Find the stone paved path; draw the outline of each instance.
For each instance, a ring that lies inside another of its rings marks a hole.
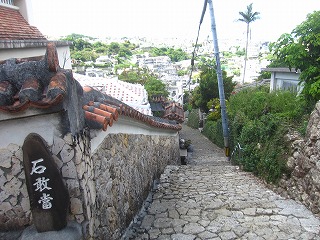
[[[142,211],[136,218],[122,239],[160,239],[183,240],[218,239],[268,239],[320,239],[320,220],[302,205],[292,200],[284,199],[264,186],[258,179],[249,173],[241,171],[238,167],[230,165],[224,156],[223,151],[214,145],[197,131],[184,125],[180,135],[187,139],[191,139],[194,150],[188,164],[183,166],[168,166],[162,175],[159,183]]]

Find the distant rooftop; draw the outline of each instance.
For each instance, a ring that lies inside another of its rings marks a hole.
[[[0,3],[10,5],[14,5],[13,2],[13,0],[0,0]]]
[[[116,77],[115,78],[91,77],[75,73],[74,72],[73,76],[83,87],[86,86],[94,87],[95,89],[100,91],[112,97],[121,101],[126,104],[127,104],[136,110],[144,114],[148,115],[152,115],[151,107],[148,101],[148,95],[143,85],[137,84],[128,83],[120,80]]]
[[[275,67],[273,68],[262,68],[261,70],[265,72],[284,72],[291,73],[289,72],[294,73],[300,73],[300,70],[296,70],[295,68],[290,68],[292,69],[285,67]]]

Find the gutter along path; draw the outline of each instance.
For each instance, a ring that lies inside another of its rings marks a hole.
[[[180,135],[185,139],[191,139],[194,151],[188,161],[188,165],[174,166],[167,166],[160,179],[160,183],[153,192],[145,207],[133,222],[122,239],[160,239],[183,240],[218,239],[268,239],[320,239],[320,220],[301,204],[289,199],[284,198],[265,187],[261,181],[250,173],[243,172],[236,166],[232,166],[226,159],[222,150],[213,144],[198,131],[183,125]]]

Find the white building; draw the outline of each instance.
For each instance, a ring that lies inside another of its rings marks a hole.
[[[300,71],[296,71],[295,69],[283,68],[265,68],[261,71],[271,72],[270,91],[283,90],[291,90],[299,93],[300,92],[302,91],[303,87],[302,85],[299,85],[300,79]]]

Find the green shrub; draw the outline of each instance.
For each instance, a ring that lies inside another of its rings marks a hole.
[[[210,110],[207,117],[207,121],[216,121],[221,118],[221,111],[220,100],[217,98],[213,98],[215,99],[211,99],[207,104],[208,109],[210,109]]]
[[[290,121],[299,121],[305,113],[306,106],[306,102],[301,98],[296,96],[296,94],[289,91],[277,91],[270,93],[268,89],[264,87],[258,88],[252,88],[244,90],[232,96],[231,97],[228,106],[228,111],[229,117],[233,118],[237,114],[241,111],[248,119],[255,119],[260,117],[269,113],[277,114],[286,119]]]
[[[287,159],[282,158],[288,150],[287,149],[283,142],[283,137],[287,129],[283,125],[282,118],[269,114],[263,116],[259,119],[252,120],[248,121],[243,128],[238,139],[240,143],[244,148],[243,157],[240,163],[246,171],[250,171],[259,176],[260,176],[269,182],[277,182],[281,175],[286,171],[285,166],[285,160]]]
[[[190,111],[188,112],[192,111],[192,105],[189,103],[185,103],[183,106],[183,110],[186,111]]]
[[[268,182],[276,183],[283,174],[287,174],[286,163],[288,148],[285,144],[283,137],[290,128],[295,128],[298,130],[305,131],[306,107],[305,103],[302,98],[297,97],[294,93],[287,91],[269,93],[268,88],[256,88],[254,89],[246,89],[232,96],[229,101],[228,105],[228,109],[230,136],[230,144],[231,150],[239,143],[243,149],[243,153],[241,159],[237,159],[235,162],[243,167],[243,170],[250,171],[264,179]]]
[[[196,129],[199,128],[199,120],[200,122],[199,115],[199,109],[192,109],[189,114],[187,124],[188,126]]]
[[[214,121],[207,121],[204,126],[203,130],[203,134],[214,143],[218,146],[222,148],[224,147],[223,131],[221,118],[220,120]]]
[[[300,136],[305,136],[306,134],[308,123],[308,121],[307,120],[303,120],[300,125],[299,127],[298,125],[297,131],[302,135]]]

